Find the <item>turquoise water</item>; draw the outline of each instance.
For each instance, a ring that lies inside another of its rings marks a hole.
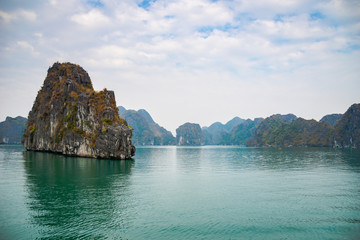
[[[306,148],[302,149],[267,149],[224,147],[150,147],[138,148],[134,160],[126,161],[101,160],[60,156],[49,153],[27,152],[20,146],[0,146],[0,239],[200,239],[360,239],[360,151]]]

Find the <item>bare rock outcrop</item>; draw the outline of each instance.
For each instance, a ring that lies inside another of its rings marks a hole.
[[[127,125],[126,121],[119,116],[115,100],[114,92],[105,89],[98,92],[94,91],[89,75],[83,68],[78,65],[67,63],[55,63],[52,67],[48,69],[48,73],[43,85],[37,96],[32,109],[29,114],[27,126],[24,137],[24,145],[27,150],[56,152],[67,155],[100,158],[127,159],[131,158],[135,153],[135,148],[131,143],[132,132],[131,128]]]

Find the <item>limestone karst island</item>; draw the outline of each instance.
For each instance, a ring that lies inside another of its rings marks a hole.
[[[47,76],[37,96],[29,115],[24,137],[24,146],[27,150],[40,151],[48,151],[67,155],[98,158],[128,159],[135,155],[135,148],[132,144],[131,140],[132,134],[132,129],[128,126],[126,121],[119,116],[115,100],[114,92],[105,89],[99,92],[94,91],[91,80],[87,72],[81,66],[70,63],[60,63],[56,62],[48,70]]]

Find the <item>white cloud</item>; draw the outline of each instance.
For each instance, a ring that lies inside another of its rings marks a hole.
[[[44,35],[40,32],[36,32],[35,34],[34,32],[34,36],[39,37],[37,38],[42,38],[43,36]]]
[[[16,19],[16,16],[14,15],[0,10],[0,19],[6,23],[10,22],[11,20]]]
[[[245,16],[253,18],[266,19],[271,19],[278,15],[289,15],[307,13],[312,11],[318,7],[318,4],[323,1],[305,0],[289,0],[285,1],[281,0],[259,0],[255,1],[247,0],[235,0],[230,2],[231,7],[238,13],[244,14]]]
[[[16,43],[18,48],[19,46],[20,48],[25,50],[29,52],[33,55],[35,56],[39,55],[39,52],[35,51],[35,48],[29,43],[25,41],[17,41]]]
[[[330,0],[332,1],[327,1],[321,4],[321,10],[335,21],[339,23],[359,22],[360,18],[360,2],[357,0]]]
[[[6,23],[8,23],[14,20],[20,19],[23,20],[30,21],[34,21],[37,19],[37,15],[32,11],[30,11],[22,9],[19,9],[15,11],[8,13],[10,12],[1,11],[0,9],[0,18]]]
[[[34,12],[21,9],[16,12],[16,15],[24,19],[24,20],[31,21],[35,21],[37,19],[37,15]]]
[[[49,0],[49,3],[54,6],[56,6],[58,4],[57,0]]]
[[[231,9],[226,8],[221,2],[211,2],[204,0],[195,1],[189,0],[185,0],[183,1],[176,1],[168,3],[161,1],[156,2],[153,7],[155,14],[164,17],[168,16],[173,17],[178,20],[182,22],[182,24],[188,27],[210,26],[215,25],[220,25],[225,24],[231,21],[233,17]]]
[[[87,28],[94,28],[103,27],[108,24],[110,23],[110,19],[98,10],[94,9],[86,13],[82,13],[73,15],[71,18],[72,21]]]
[[[78,63],[88,71],[97,90],[105,87],[115,90],[118,103],[128,108],[145,108],[163,125],[172,130],[186,121],[193,121],[205,125],[219,120],[226,121],[235,116],[246,117],[266,116],[273,113],[290,111],[300,116],[318,118],[329,112],[343,112],[352,103],[360,100],[354,89],[360,88],[358,63],[360,59],[359,47],[360,37],[360,23],[358,5],[356,1],[265,0],[253,1],[238,0],[230,1],[191,0],[155,1],[146,9],[138,6],[139,1],[125,0],[102,0],[103,6],[95,6],[83,1],[51,1],[47,3],[28,8],[21,6],[2,8],[0,3],[0,21],[10,27],[1,28],[0,91],[7,91],[3,79],[10,81],[15,70],[20,65],[24,72],[17,73],[17,79],[28,79],[25,72],[35,69],[39,70],[35,78],[41,82],[49,65],[58,60]],[[42,83],[37,86],[26,85],[35,95]],[[328,97],[337,92],[338,97]],[[327,99],[322,102],[316,99]]]
[[[33,52],[34,51],[34,47],[32,45],[25,41],[17,41],[17,45],[21,47],[22,48],[29,50]]]
[[[188,0],[180,1],[174,1],[170,2],[161,0],[153,3],[148,11],[133,4],[123,3],[116,10],[116,15],[119,25],[117,26],[127,31],[127,33],[140,35],[153,34],[167,34],[179,36],[185,34],[191,34],[199,28],[201,27],[218,26],[224,25],[231,22],[233,18],[233,11],[220,2],[210,2],[205,0],[193,1]]]
[[[274,37],[280,39],[316,39],[320,38],[329,37],[332,35],[335,30],[328,26],[324,26],[320,23],[315,21],[309,21],[308,16],[304,15],[299,16],[285,17],[281,21],[269,20],[256,20],[246,28],[250,31],[255,31],[259,34],[268,36],[269,37]]]

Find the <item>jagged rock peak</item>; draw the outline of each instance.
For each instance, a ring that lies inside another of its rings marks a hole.
[[[67,62],[68,63],[61,63],[57,62],[53,64],[53,66],[48,69],[48,75],[54,74],[58,74],[59,78],[65,77],[70,78],[68,77],[73,77],[73,81],[74,80],[79,84],[92,88],[92,85],[91,80],[88,74],[81,66]]]
[[[98,92],[94,91],[89,75],[83,68],[78,65],[70,63],[56,63],[48,69],[48,73],[43,85],[37,96],[32,109],[29,114],[27,126],[24,137],[24,145],[27,150],[48,151],[70,155],[101,158],[127,159],[134,155],[135,149],[131,142],[132,130],[127,125],[126,121],[119,116],[116,105],[114,92],[106,89]]]

